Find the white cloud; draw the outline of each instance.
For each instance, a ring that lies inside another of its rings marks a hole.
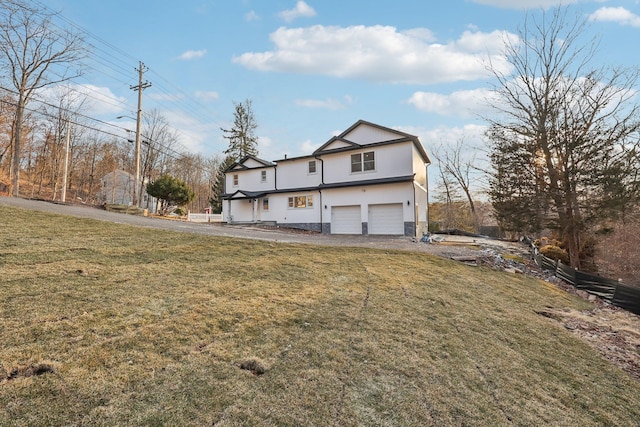
[[[162,111],[163,115],[171,125],[171,127],[177,131],[179,136],[179,144],[187,151],[193,153],[200,153],[204,152],[208,143],[210,143],[211,135],[218,133],[218,127],[212,123],[205,124],[184,112],[174,110],[170,111]]]
[[[219,94],[217,92],[213,91],[196,91],[195,94],[196,97],[202,99],[209,101],[213,100],[217,100],[219,98]]]
[[[359,26],[341,27],[316,25],[304,28],[280,28],[270,35],[276,49],[265,52],[249,52],[233,58],[234,62],[253,70],[326,75],[342,78],[364,79],[379,82],[415,84],[426,84],[486,78],[489,74],[482,61],[489,57],[493,65],[503,72],[508,72],[510,68],[501,54],[504,39],[515,35],[499,31],[484,33],[477,31],[467,31],[457,40],[444,44],[434,43],[432,34],[427,29],[415,29],[402,32],[391,26]]]
[[[248,23],[249,22],[260,20],[260,16],[253,10],[252,10],[246,14],[245,15],[245,19]]]
[[[311,140],[306,140],[300,145],[299,149],[299,153],[302,155],[307,155],[312,153],[320,147],[324,143],[312,143]]]
[[[398,130],[414,135],[418,136],[420,140],[427,150],[428,154],[434,150],[440,145],[454,145],[458,140],[463,140],[470,146],[480,149],[484,147],[484,134],[487,128],[485,125],[467,124],[460,127],[448,127],[444,126],[431,129],[427,129],[420,127],[398,127]]]
[[[182,60],[189,60],[201,58],[205,56],[207,52],[206,48],[201,50],[189,50],[181,54],[177,59]]]
[[[640,28],[640,16],[634,14],[628,10],[622,7],[602,7],[589,16],[592,21],[614,22],[622,25],[626,25]]]
[[[335,99],[329,98],[325,100],[299,99],[295,100],[295,105],[311,108],[319,108],[333,110],[338,110],[346,108],[345,103]],[[346,101],[348,104],[350,101],[348,97],[347,96]]]
[[[471,0],[476,3],[500,8],[513,9],[547,9],[551,7],[566,5],[579,2],[577,0]]]
[[[481,88],[480,89],[459,91],[446,95],[430,92],[416,92],[406,101],[421,111],[448,116],[469,117],[477,115],[489,110],[490,108],[489,104],[495,93],[487,89]]]
[[[62,98],[66,98],[64,102],[70,102],[72,106],[80,107],[84,115],[98,116],[107,115],[115,116],[121,113],[127,106],[127,98],[116,96],[109,88],[97,86],[90,84],[63,84],[55,86],[46,87],[38,91],[38,96],[42,98],[46,102],[57,105]]]
[[[291,22],[296,19],[300,17],[312,17],[316,15],[316,11],[304,1],[300,0],[296,4],[295,8],[293,9],[283,11],[278,14],[281,18],[287,22]]]

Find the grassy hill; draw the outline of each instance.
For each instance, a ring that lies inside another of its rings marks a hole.
[[[367,426],[637,425],[640,418],[640,384],[608,362],[555,322],[535,312],[550,309],[588,309],[589,305],[539,280],[464,265],[418,253],[282,244],[181,234],[0,207],[0,426],[74,425]]]

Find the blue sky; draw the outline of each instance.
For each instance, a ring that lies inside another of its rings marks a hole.
[[[88,41],[95,46],[90,69],[77,83],[89,88],[95,102],[89,111],[94,116],[134,129],[134,124],[115,120],[116,115],[135,115],[137,94],[129,88],[137,83],[138,60],[150,68],[144,76],[153,85],[144,91],[143,110],[158,109],[180,133],[182,147],[207,156],[222,152],[227,146],[219,127],[229,127],[233,117],[233,102],[251,98],[258,125],[260,158],[272,160],[307,154],[359,119],[418,135],[428,151],[462,138],[480,148],[485,123],[477,116],[487,109],[481,102],[492,82],[483,64],[489,56],[495,64],[501,64],[500,49],[504,35],[516,32],[528,9],[534,14],[560,3],[554,0],[463,0],[433,1],[397,0],[391,1],[353,0],[184,0],[180,2],[164,0],[45,0],[48,8],[61,12],[57,25],[75,25],[89,33]],[[590,18],[590,33],[603,37],[598,59],[601,63],[637,66],[640,55],[640,0],[564,0],[573,13]]]

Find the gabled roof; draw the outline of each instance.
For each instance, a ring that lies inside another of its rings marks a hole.
[[[247,199],[260,198],[267,194],[266,192],[262,191],[254,191],[238,190],[233,193],[226,193],[221,195],[221,199]]]
[[[338,136],[331,138],[328,142],[324,144],[313,153],[318,155],[320,152],[334,150],[334,149],[355,148],[359,148],[362,146],[352,141],[350,141]]]
[[[239,161],[234,163],[228,167],[225,171],[226,172],[233,170],[242,170],[255,169],[267,167],[272,167],[276,165],[271,162],[258,158],[252,155],[247,155]]]
[[[362,120],[359,120],[339,135],[332,138],[312,153],[316,156],[324,154],[359,149],[371,146],[392,144],[406,142],[412,142],[426,163],[431,163],[427,154],[417,136]],[[357,131],[364,127],[368,127],[378,131],[378,136],[374,139],[370,139],[366,141],[360,140],[361,136]]]

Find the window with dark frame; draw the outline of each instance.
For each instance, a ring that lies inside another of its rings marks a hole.
[[[261,182],[266,182],[267,178],[267,172],[263,170],[262,172],[261,170]]]
[[[269,209],[269,200],[268,198],[264,198],[263,201],[263,211],[268,211]]]
[[[313,207],[313,196],[293,196],[288,198],[288,207],[296,209],[301,208],[309,208]]]
[[[375,156],[373,151],[369,152],[367,152],[363,153],[363,170],[366,171],[370,171],[375,170]]]
[[[355,154],[351,155],[351,172],[361,172],[362,170],[362,160],[360,152],[359,154]]]
[[[308,173],[311,174],[315,174],[317,170],[316,167],[316,161],[314,160],[308,162]]]
[[[375,155],[373,151],[350,155],[351,157],[351,172],[354,173],[366,171],[375,171]]]
[[[233,186],[236,186],[236,188],[239,184],[239,176],[238,174],[234,174],[233,177]]]

